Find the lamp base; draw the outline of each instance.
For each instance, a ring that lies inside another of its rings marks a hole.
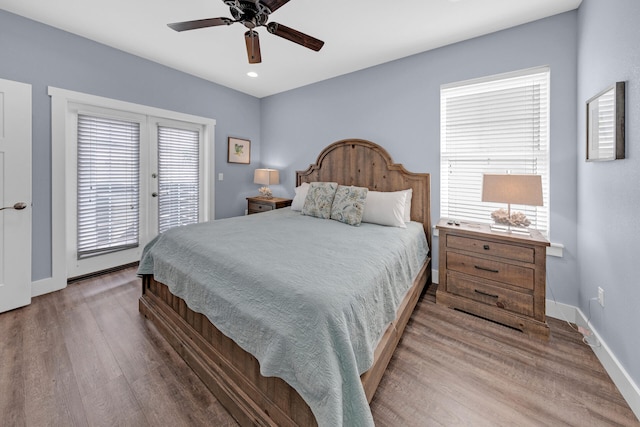
[[[266,186],[259,188],[259,192],[261,196],[261,197],[269,199],[273,198],[272,192],[270,188]]]
[[[510,225],[498,224],[492,224],[490,227],[491,231],[498,232],[502,232],[512,234],[510,233],[526,236],[531,236],[529,229],[521,227],[515,227]]]

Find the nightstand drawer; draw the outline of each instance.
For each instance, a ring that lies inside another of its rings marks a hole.
[[[503,258],[521,261],[530,263],[534,263],[534,250],[530,247],[525,247],[509,244],[493,242],[483,240],[452,235],[447,235],[447,247],[457,249],[465,250]]]
[[[446,269],[451,270],[508,284],[532,290],[534,287],[534,269],[519,266],[498,261],[470,256],[454,252],[446,252]]]
[[[257,203],[253,202],[249,202],[248,205],[248,209],[249,211],[260,212],[273,210],[275,207],[272,205]]]
[[[447,292],[477,301],[486,304],[495,306],[512,312],[529,316],[533,316],[533,296],[529,294],[516,291],[502,287],[498,284],[494,285],[486,282],[480,282],[470,277],[453,272],[449,272],[447,276]]]
[[[283,208],[290,206],[292,202],[292,199],[281,198],[275,197],[268,198],[260,197],[247,197],[247,214],[255,214]]]

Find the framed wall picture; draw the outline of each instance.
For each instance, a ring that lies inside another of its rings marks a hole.
[[[238,138],[232,137],[228,137],[228,163],[233,163],[250,164],[250,151],[251,141],[249,140]]]
[[[625,82],[617,82],[587,101],[587,126],[586,161],[601,161],[621,159],[625,159]]]

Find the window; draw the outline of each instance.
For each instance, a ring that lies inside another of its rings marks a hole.
[[[199,219],[199,204],[200,196],[199,184],[200,176],[199,171],[200,133],[195,130],[184,129],[162,126],[158,126],[158,230],[160,234],[171,227],[196,223]]]
[[[542,176],[544,207],[512,205],[512,210],[523,211],[531,222],[531,226],[548,235],[549,225],[549,158],[549,69],[544,67],[487,78],[445,85],[441,89],[441,216],[478,222],[491,223],[491,212],[499,208],[507,207],[499,204],[481,202],[482,178],[483,173],[506,173],[537,174]]]
[[[78,114],[77,159],[77,259],[85,258],[139,246],[139,170],[140,128],[139,123]]]

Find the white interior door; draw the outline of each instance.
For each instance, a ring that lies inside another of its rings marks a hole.
[[[29,304],[31,300],[31,167],[32,124],[31,119],[32,110],[31,85],[0,79],[0,208],[5,208],[0,211],[0,313],[9,310]]]

